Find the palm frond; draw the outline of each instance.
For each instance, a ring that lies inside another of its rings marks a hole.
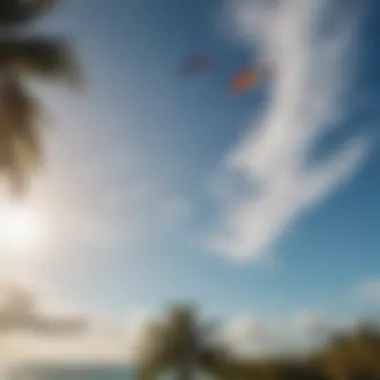
[[[168,330],[166,325],[158,322],[151,322],[146,328],[144,332],[144,338],[140,347],[138,358],[140,364],[140,368],[138,378],[140,380],[150,380],[156,377],[158,373],[162,372],[172,364],[174,359],[171,351],[168,336]]]
[[[11,192],[16,196],[22,196],[26,190],[31,172],[36,170],[42,163],[42,157],[41,138],[42,132],[40,123],[41,109],[40,104],[31,96],[27,93],[25,88],[17,77],[10,76],[4,79],[0,87],[0,144],[2,152],[0,159],[0,165],[3,171],[8,178],[11,186]]]
[[[139,380],[150,380],[154,379],[157,375],[163,372],[167,369],[169,368],[170,364],[172,364],[171,361],[167,361],[162,359],[163,358],[156,358],[156,360],[144,364],[140,369],[137,378]]]
[[[26,171],[19,165],[16,154],[12,154],[11,159],[13,160],[5,168],[5,175],[8,180],[10,192],[10,195],[17,199],[22,198],[26,193],[29,186],[29,173]]]
[[[70,47],[65,39],[61,38],[41,38],[39,37],[29,38],[14,37],[10,38],[0,39],[0,67],[1,67],[21,75],[25,74],[51,80],[63,80],[72,85],[80,84],[81,79],[81,74],[79,68],[72,55]]]
[[[3,113],[2,121],[4,124],[0,126],[1,129],[8,129],[8,135],[13,141],[14,149],[22,167],[35,168],[41,164],[41,160],[42,152],[40,140],[42,131],[40,122],[42,114],[42,108],[39,102],[27,93],[25,88],[18,78],[10,77],[5,79],[0,92],[0,97]]]
[[[34,20],[38,17],[51,10],[56,4],[56,0],[1,0],[0,5],[0,26],[7,27],[19,26],[26,23],[30,22]]]

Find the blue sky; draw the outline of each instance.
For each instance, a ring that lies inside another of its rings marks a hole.
[[[250,316],[275,323],[290,319],[302,310],[334,320],[345,320],[378,313],[380,304],[380,264],[378,232],[380,201],[377,98],[380,90],[378,74],[378,6],[376,0],[327,2],[295,1],[272,2],[261,1],[224,3],[216,0],[129,0],[69,0],[40,26],[45,30],[62,32],[72,39],[87,74],[88,88],[81,98],[54,88],[41,88],[41,93],[54,114],[55,129],[46,140],[49,160],[29,201],[48,221],[51,236],[28,268],[31,278],[36,278],[61,299],[120,322],[137,313],[152,313],[175,299],[198,300],[204,312],[229,319]],[[275,61],[277,74],[250,92],[234,99],[228,98],[228,85],[237,69],[262,60]],[[217,69],[207,75],[179,77],[178,66],[186,56],[203,52],[212,56]]]

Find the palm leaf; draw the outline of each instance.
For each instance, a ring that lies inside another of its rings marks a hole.
[[[25,23],[32,21],[50,10],[56,4],[56,0],[1,0],[0,5],[0,26],[10,27],[14,26],[18,26]]]
[[[165,324],[152,322],[147,326],[144,332],[144,338],[140,347],[138,360],[141,364],[138,376],[139,380],[151,380],[159,373],[163,371],[173,363],[173,359],[169,344],[170,340],[168,334],[169,332]]]
[[[150,380],[154,379],[157,375],[163,372],[169,368],[172,363],[171,361],[168,361],[163,358],[156,358],[156,360],[144,364],[140,369],[138,375],[138,380]]]
[[[0,99],[5,116],[2,120],[4,124],[0,128],[4,129],[7,128],[9,138],[13,140],[14,148],[16,154],[22,166],[26,168],[34,168],[41,163],[42,150],[40,141],[41,133],[41,125],[42,107],[35,99],[26,92],[26,88],[22,84],[18,78],[10,77],[4,81],[0,94]]]
[[[144,332],[140,343],[137,349],[138,353],[138,360],[145,364],[150,365],[151,361],[155,362],[157,359],[167,355],[168,350],[167,346],[168,336],[168,332],[166,326],[162,324],[152,322],[146,327]]]
[[[4,177],[8,180],[10,190],[10,194],[16,198],[20,198],[24,196],[29,186],[30,174],[30,169],[24,164],[20,162],[24,159],[21,156],[20,151],[19,153],[20,148],[16,148],[16,142],[5,158],[5,160],[0,163],[1,169],[4,173]],[[2,160],[4,157],[2,154]]]
[[[42,38],[38,37],[30,38],[12,37],[14,38],[4,38],[0,40],[0,67],[1,67],[21,75],[26,74],[50,80],[55,79],[67,80],[70,84],[79,84],[81,77],[78,66],[74,60],[69,47],[65,39],[61,38]]]
[[[0,87],[0,145],[2,149],[1,164],[2,169],[7,176],[11,186],[11,192],[17,196],[21,195],[25,192],[30,174],[42,164],[41,131],[41,106],[34,98],[27,93],[19,78],[13,76],[9,76],[3,79],[3,83]]]

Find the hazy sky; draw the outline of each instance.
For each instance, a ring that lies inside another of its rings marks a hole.
[[[223,1],[213,0],[68,0],[40,24],[43,31],[64,33],[71,39],[86,71],[88,87],[81,97],[53,87],[39,90],[54,117],[54,129],[47,133],[48,162],[28,202],[47,226],[43,245],[23,258],[24,277],[41,284],[48,294],[73,307],[126,325],[140,315],[149,314],[163,308],[168,300],[183,299],[197,300],[206,314],[220,316],[242,327],[264,321],[276,326],[316,318],[348,322],[362,315],[372,315],[380,310],[380,264],[378,231],[380,199],[377,98],[379,94],[378,14],[380,9],[377,0],[350,1],[346,0]],[[237,69],[262,61],[274,62],[275,74],[250,92],[235,98],[228,97],[230,81]],[[215,70],[207,75],[182,77],[177,71],[183,59],[196,53],[209,54],[215,62]]]

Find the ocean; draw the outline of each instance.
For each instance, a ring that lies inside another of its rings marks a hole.
[[[136,368],[124,366],[99,366],[63,365],[35,365],[31,366],[15,367],[13,369],[5,372],[3,376],[0,375],[0,380],[133,380],[137,379],[137,373]],[[170,372],[157,376],[156,380],[173,380],[174,378]],[[196,380],[212,380],[210,377],[204,374],[197,373]]]
[[[132,380],[136,379],[136,371],[132,368],[117,366],[86,366],[74,365],[70,366],[66,365],[62,366],[54,365],[42,365],[40,366],[34,365],[32,366],[15,367],[7,371],[6,371],[0,380],[80,380]]]

